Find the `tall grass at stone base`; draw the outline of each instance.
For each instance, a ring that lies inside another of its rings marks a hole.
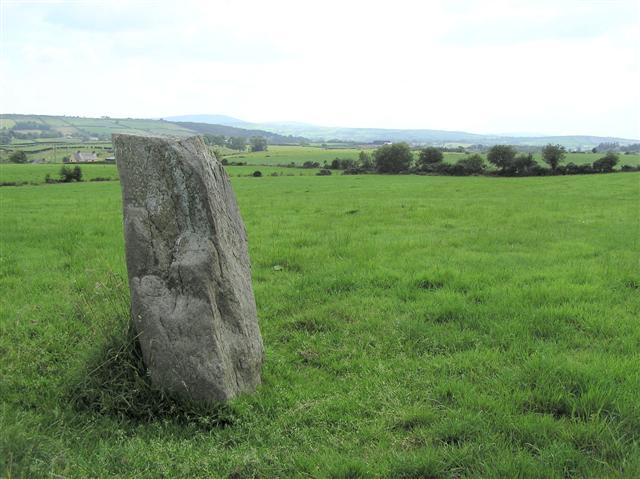
[[[153,385],[144,362],[141,348],[135,328],[130,318],[130,304],[126,285],[121,281],[115,281],[115,287],[103,300],[100,309],[93,307],[92,297],[82,296],[81,306],[82,314],[88,315],[90,320],[94,320],[106,310],[111,317],[106,321],[97,321],[98,324],[105,324],[104,332],[98,335],[105,339],[92,347],[83,362],[71,376],[67,390],[69,403],[78,411],[102,415],[126,421],[145,422],[160,420],[169,420],[202,428],[226,426],[233,422],[233,412],[229,406],[219,403],[203,403],[175,397],[159,389]]]

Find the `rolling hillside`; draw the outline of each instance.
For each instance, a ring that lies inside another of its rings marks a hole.
[[[579,135],[571,136],[523,136],[478,134],[460,131],[451,131],[427,129],[391,129],[369,128],[349,128],[320,126],[296,122],[281,122],[251,123],[235,118],[222,115],[186,115],[165,118],[184,126],[188,121],[210,122],[251,129],[260,129],[284,135],[300,136],[317,141],[330,141],[368,143],[378,141],[405,141],[417,143],[428,143],[443,146],[449,144],[460,144],[464,145],[481,144],[485,145],[504,144],[536,146],[541,146],[548,143],[561,144],[568,148],[590,149],[602,143],[608,143],[615,142],[621,145],[627,145],[640,142],[639,140],[600,136]]]
[[[298,143],[305,139],[300,137],[287,136],[269,131],[239,128],[231,126],[192,122],[186,123],[177,123],[160,119],[147,119],[115,118],[106,117],[96,118],[61,116],[5,114],[0,117],[0,129],[11,130],[31,141],[75,141],[79,139],[90,140],[110,140],[111,133],[122,133],[185,136],[205,134],[246,137],[257,136],[265,136],[271,144],[279,144]]]

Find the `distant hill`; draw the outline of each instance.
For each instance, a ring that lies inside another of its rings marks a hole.
[[[242,128],[248,128],[251,124],[251,123],[229,116],[223,115],[194,114],[196,115],[187,115],[166,117],[164,120],[175,122],[200,123],[214,124],[230,126]]]
[[[289,135],[308,138],[317,141],[329,141],[334,140],[343,142],[348,141],[360,143],[369,143],[377,141],[405,141],[417,143],[427,143],[442,146],[452,144],[470,145],[475,144],[491,145],[496,144],[510,144],[524,146],[539,146],[549,143],[558,143],[570,148],[577,148],[590,149],[601,143],[618,143],[622,146],[640,142],[639,140],[601,136],[578,135],[566,136],[527,136],[478,134],[460,131],[452,131],[425,129],[392,129],[328,127],[296,122],[278,122],[250,123],[236,118],[226,117],[222,115],[193,115],[181,117],[167,117],[172,120],[179,118],[197,118],[206,123],[209,116],[220,124],[237,125],[250,129],[260,129],[283,135]]]
[[[62,116],[36,115],[4,114],[0,116],[0,129],[12,130],[17,138],[52,141],[69,139],[92,140],[110,140],[111,133],[146,134],[176,136],[187,136],[207,134],[244,137],[263,136],[272,144],[282,144],[299,143],[307,139],[297,136],[287,136],[271,131],[241,128],[229,125],[214,124],[207,122],[175,122],[162,119],[147,119],[115,118],[105,117],[97,118]],[[227,122],[234,122],[234,118],[212,115],[201,115],[211,120],[215,118],[222,119]]]
[[[270,131],[255,129],[245,129],[232,126],[214,124],[190,122],[175,122],[174,124],[187,129],[198,134],[206,134],[242,137],[262,136],[266,138],[270,144],[284,144],[299,143],[303,141],[308,141],[305,137],[278,134]]]
[[[539,146],[549,143],[558,143],[570,148],[592,149],[602,143],[618,143],[621,147],[640,142],[640,140],[598,136],[529,136],[487,135],[456,131],[421,129],[390,129],[326,127],[297,122],[281,122],[253,123],[223,115],[187,115],[163,119],[101,118],[61,116],[4,114],[0,118],[0,141],[7,131],[12,130],[13,138],[38,141],[97,140],[109,141],[112,133],[121,133],[186,136],[207,134],[244,137],[263,136],[272,144],[296,144],[309,140],[313,141],[367,143],[387,141],[397,142],[404,141],[421,144],[430,144],[438,146],[512,144],[518,146]]]

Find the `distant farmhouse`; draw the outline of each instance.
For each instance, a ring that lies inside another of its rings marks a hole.
[[[74,163],[87,162],[95,162],[99,161],[99,160],[95,152],[86,152],[76,151],[70,159],[70,162]]]

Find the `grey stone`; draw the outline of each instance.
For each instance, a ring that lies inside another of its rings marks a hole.
[[[199,137],[183,139],[114,134],[113,141],[122,190],[126,257],[132,305],[132,316],[152,383],[166,392],[196,401],[225,401],[241,393],[253,391],[260,382],[263,349],[252,286],[246,231],[228,178],[222,166]]]

